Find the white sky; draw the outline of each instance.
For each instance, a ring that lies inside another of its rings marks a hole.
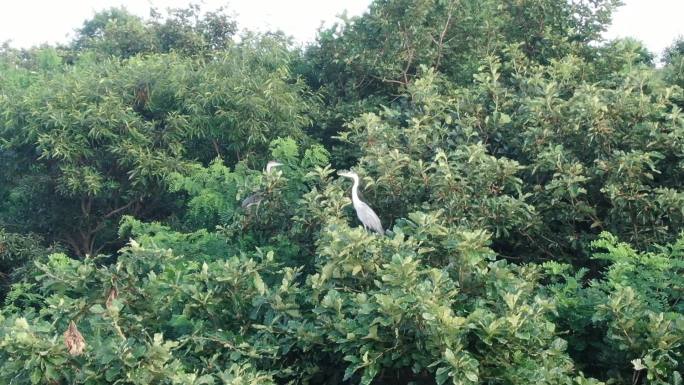
[[[27,47],[45,42],[53,43],[66,41],[80,25],[96,11],[115,6],[125,6],[129,11],[144,16],[148,16],[150,5],[162,9],[169,7],[184,7],[190,0],[0,0],[0,42],[11,39],[15,47]],[[281,29],[301,42],[312,41],[322,21],[330,22],[346,9],[350,16],[362,14],[371,0],[235,0],[228,2],[224,0],[202,0],[203,9],[208,10],[227,4],[228,10],[236,13],[240,27],[255,30]],[[684,0],[624,0],[625,4],[614,17],[614,23],[606,35],[607,38],[631,36],[643,41],[652,52],[658,54],[679,35],[684,35]]]
[[[658,55],[679,36],[684,36],[684,0],[623,0],[624,5],[613,15],[613,24],[604,36],[608,38],[625,37],[633,37],[645,43],[649,50]]]
[[[229,13],[236,13],[239,27],[262,31],[280,29],[293,36],[300,42],[313,41],[317,30],[322,21],[334,21],[336,16],[347,9],[350,16],[362,14],[371,1],[367,0],[200,0],[0,0],[0,42],[11,39],[14,47],[27,47],[45,42],[63,42],[73,35],[73,30],[80,27],[84,21],[92,16],[94,12],[113,7],[124,6],[133,13],[147,17],[151,6],[160,9],[185,7],[190,3],[200,3],[202,10],[212,10],[224,5]]]

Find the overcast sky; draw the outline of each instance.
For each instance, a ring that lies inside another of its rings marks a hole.
[[[132,12],[147,17],[151,6],[163,9],[167,7],[184,7],[189,0],[63,0],[0,0],[0,42],[11,39],[15,47],[27,47],[45,42],[53,43],[66,41],[80,25],[96,11],[115,6],[124,6]],[[237,19],[241,28],[261,30],[280,29],[293,36],[300,42],[312,41],[322,21],[331,22],[339,14],[346,10],[350,16],[363,13],[370,1],[366,0],[235,0],[228,2],[224,0],[201,0],[204,9],[214,9],[222,5],[228,5],[228,9],[237,13]],[[643,41],[657,55],[679,35],[684,35],[684,0],[624,0],[625,4],[615,16],[613,24],[607,34],[607,38],[631,36]]]

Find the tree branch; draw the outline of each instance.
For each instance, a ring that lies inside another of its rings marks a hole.
[[[440,65],[441,62],[442,52],[444,44],[444,39],[445,37],[451,22],[452,16],[452,12],[453,11],[449,10],[447,20],[442,31],[440,35],[438,46],[437,59],[435,66],[436,69],[438,69]]]

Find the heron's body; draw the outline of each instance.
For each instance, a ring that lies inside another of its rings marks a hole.
[[[358,217],[365,229],[370,229],[380,234],[385,234],[380,220],[376,213],[371,209],[369,205],[362,201],[359,196],[359,178],[357,174],[353,172],[347,172],[345,173],[339,173],[340,176],[351,178],[353,180],[352,193],[352,203]]]
[[[263,195],[260,191],[249,196],[242,201],[241,206],[244,210],[245,209],[254,205],[258,205],[263,199]]]

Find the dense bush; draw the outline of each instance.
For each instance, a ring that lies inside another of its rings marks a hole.
[[[501,251],[519,258],[584,258],[588,242],[604,229],[642,248],[674,240],[684,223],[684,194],[678,182],[684,179],[682,143],[684,121],[676,101],[682,97],[682,89],[666,85],[652,69],[630,62],[630,52],[619,52],[624,67],[603,83],[595,83],[588,63],[576,57],[569,57],[546,66],[531,65],[511,47],[509,62],[492,57],[483,65],[470,88],[458,88],[431,72],[408,86],[404,106],[358,117],[340,137],[361,150],[360,166],[376,179],[371,189],[377,198],[373,200],[390,221],[428,202],[435,208],[444,208],[453,221],[492,231]]]
[[[684,156],[684,102],[681,41],[666,51],[662,68],[655,68],[656,57],[635,40],[599,41],[617,1],[388,1],[374,1],[367,13],[321,32],[317,42],[303,50],[293,49],[282,33],[244,34],[234,41],[237,25],[222,12],[203,13],[196,7],[141,19],[117,8],[93,16],[69,45],[18,50],[4,44],[0,50],[0,224],[0,382],[10,384],[513,384],[681,384],[684,371]],[[348,181],[335,173],[349,167],[361,174],[363,199],[377,211],[387,232],[383,236],[363,230],[352,208]],[[270,159],[282,164],[268,173],[264,167]]]
[[[0,298],[4,298],[8,290],[13,283],[18,283],[29,276],[35,271],[33,262],[42,260],[52,253],[60,250],[59,245],[54,245],[46,247],[42,238],[34,234],[24,234],[10,233],[0,227]]]
[[[237,28],[236,22],[221,9],[213,12],[200,12],[199,5],[192,5],[187,8],[167,10],[165,18],[156,8],[150,11],[152,18],[144,19],[130,13],[124,8],[113,8],[98,13],[79,28],[71,46],[76,50],[90,50],[99,55],[125,58],[146,53],[168,53],[174,51],[186,54],[202,54],[231,47]]]
[[[605,274],[585,284],[587,271],[582,270],[570,275],[571,267],[553,262],[544,265],[554,283],[548,287],[558,306],[557,322],[567,332],[570,350],[576,361],[589,372],[602,376],[609,376],[625,383],[677,384],[682,382],[684,331],[684,305],[681,301],[684,281],[684,235],[672,244],[650,253],[637,252],[626,243],[621,243],[612,235],[605,233],[591,245],[596,251],[592,258],[605,263]]]
[[[192,160],[207,162],[219,155],[231,164],[241,159],[255,164],[264,161],[269,142],[278,136],[289,135],[304,142],[303,128],[308,124],[306,87],[289,76],[286,46],[276,38],[254,36],[208,60],[188,58],[172,54],[96,61],[85,58],[72,66],[63,66],[36,73],[19,69],[0,81],[0,107],[4,120],[0,130],[7,169],[0,171],[7,184],[0,190],[5,196],[0,211],[4,212],[0,223],[16,231],[33,231],[68,245],[78,256],[116,249],[116,224],[123,213],[150,220],[166,218],[176,207],[176,197],[168,192],[166,178],[173,173],[188,169]]]

